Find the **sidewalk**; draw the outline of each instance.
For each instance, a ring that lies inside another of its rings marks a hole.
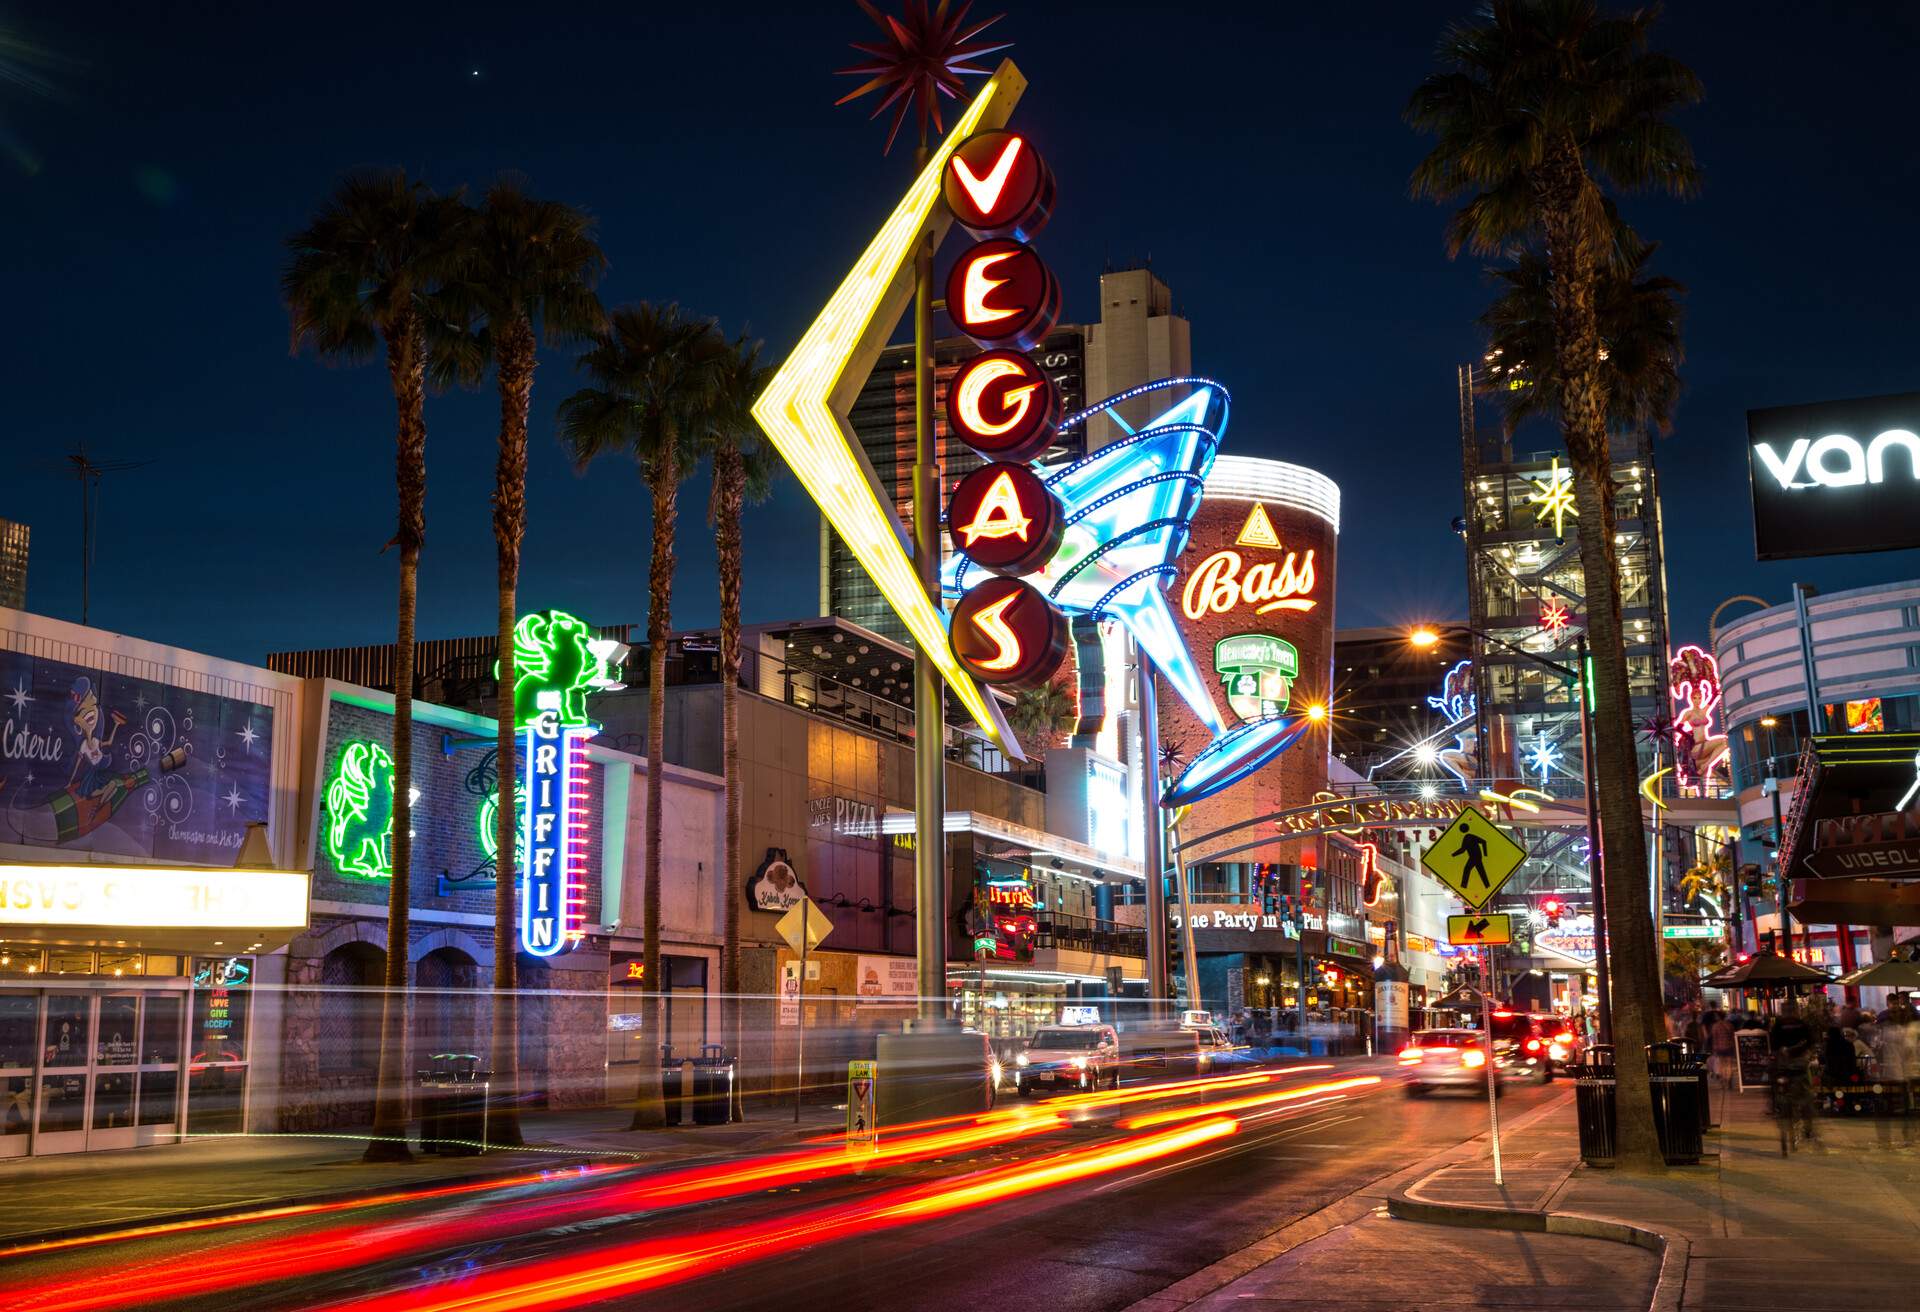
[[[181,1143],[127,1150],[14,1159],[0,1166],[0,1177],[15,1187],[0,1192],[0,1239],[12,1241],[262,1207],[311,1202],[378,1189],[515,1176],[596,1161],[666,1163],[726,1152],[751,1152],[792,1145],[805,1136],[830,1133],[843,1127],[844,1113],[824,1104],[804,1109],[802,1124],[795,1126],[790,1108],[750,1107],[750,1120],[736,1124],[627,1131],[629,1111],[615,1106],[564,1112],[528,1112],[521,1118],[528,1147],[473,1156],[417,1155],[413,1163],[368,1165],[360,1160],[366,1139],[355,1135],[192,1137]]]
[[[1574,1235],[1451,1228],[1394,1219],[1386,1207],[1391,1193],[1441,1172],[1454,1157],[1481,1158],[1485,1136],[1390,1176],[1137,1304],[1128,1312],[1214,1312],[1297,1309],[1319,1312],[1402,1312],[1406,1309],[1507,1308],[1538,1312],[1640,1312],[1647,1308],[1658,1278],[1659,1260],[1653,1253]],[[1516,1203],[1540,1202],[1563,1181],[1569,1168],[1525,1149],[1506,1152],[1508,1196]],[[1571,1121],[1571,1087],[1567,1092],[1521,1118],[1515,1137]]]
[[[1645,1178],[1581,1164],[1570,1088],[1502,1131],[1504,1185],[1494,1185],[1486,1135],[1392,1176],[1135,1305],[1135,1312],[1307,1308],[1336,1312],[1375,1312],[1412,1306],[1691,1312],[1754,1312],[1759,1309],[1847,1312],[1907,1305],[1920,1278],[1920,1149],[1905,1141],[1898,1124],[1822,1118],[1818,1144],[1783,1159],[1763,1094],[1714,1093],[1720,1128],[1709,1133],[1704,1163]]]

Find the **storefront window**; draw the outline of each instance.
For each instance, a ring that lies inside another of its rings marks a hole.
[[[94,955],[90,950],[54,949],[49,952],[48,973],[56,975],[78,974],[83,975],[93,973]]]
[[[0,977],[22,977],[40,974],[44,967],[44,951],[37,946],[18,944],[0,944]]]
[[[132,1065],[136,1058],[136,1025],[139,1000],[135,997],[110,995],[101,997],[98,1022],[98,1043],[95,1059],[97,1065]]]
[[[41,1084],[41,1108],[39,1129],[42,1135],[85,1130],[85,1105],[86,1077],[83,1072],[74,1074],[43,1076]]]
[[[176,1070],[146,1071],[140,1075],[138,1120],[141,1125],[167,1124],[176,1121],[179,1084],[179,1076]]]
[[[134,952],[102,952],[99,956],[98,973],[104,976],[121,977],[141,975],[144,959],[141,953]]]
[[[29,1067],[34,1064],[36,1037],[39,1015],[39,996],[33,993],[0,992],[0,1067]]]
[[[128,1072],[95,1075],[92,1129],[97,1130],[113,1129],[131,1126],[134,1122],[134,1096],[135,1074]]]
[[[147,997],[141,1046],[141,1060],[148,1064],[177,1064],[180,1057],[180,1039],[183,999],[175,993],[157,993]]]
[[[55,995],[47,998],[43,1061],[45,1067],[84,1067],[88,1061],[89,1015],[91,998],[86,995]]]

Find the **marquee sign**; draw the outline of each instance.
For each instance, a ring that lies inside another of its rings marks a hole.
[[[612,640],[596,639],[584,621],[563,612],[549,610],[521,617],[514,629],[514,702],[522,776],[517,854],[522,860],[520,930],[521,949],[535,956],[550,956],[572,949],[584,936],[586,897],[586,809],[589,773],[585,744],[599,729],[586,715],[585,698],[589,690],[619,688],[618,669],[627,648]]]
[[[1920,391],[1806,405],[1749,410],[1748,415],[1750,480],[1754,510],[1756,557],[1763,560],[1920,547]]]

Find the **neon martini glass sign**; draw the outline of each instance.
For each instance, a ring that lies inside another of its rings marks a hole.
[[[1187,539],[1231,406],[1226,388],[1205,378],[1172,378],[1128,390],[1066,419],[1059,428],[1063,435],[1097,415],[1107,415],[1127,436],[1043,478],[1065,510],[1061,547],[1041,570],[1024,577],[1067,614],[1120,623],[1215,738],[1167,789],[1161,804],[1171,807],[1189,804],[1235,784],[1297,742],[1310,725],[1304,717],[1275,715],[1231,726],[1217,705],[1172,613],[1165,588]],[[1192,391],[1139,430],[1130,430],[1115,410],[1132,398],[1177,388]],[[942,568],[942,593],[958,596],[985,573],[961,549]]]

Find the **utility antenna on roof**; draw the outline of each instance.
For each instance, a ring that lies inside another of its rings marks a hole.
[[[82,496],[82,599],[81,624],[88,623],[90,596],[90,577],[96,554],[96,516],[101,477],[106,473],[129,471],[154,462],[148,461],[97,461],[89,457],[82,442],[66,459],[70,471],[80,484]]]

